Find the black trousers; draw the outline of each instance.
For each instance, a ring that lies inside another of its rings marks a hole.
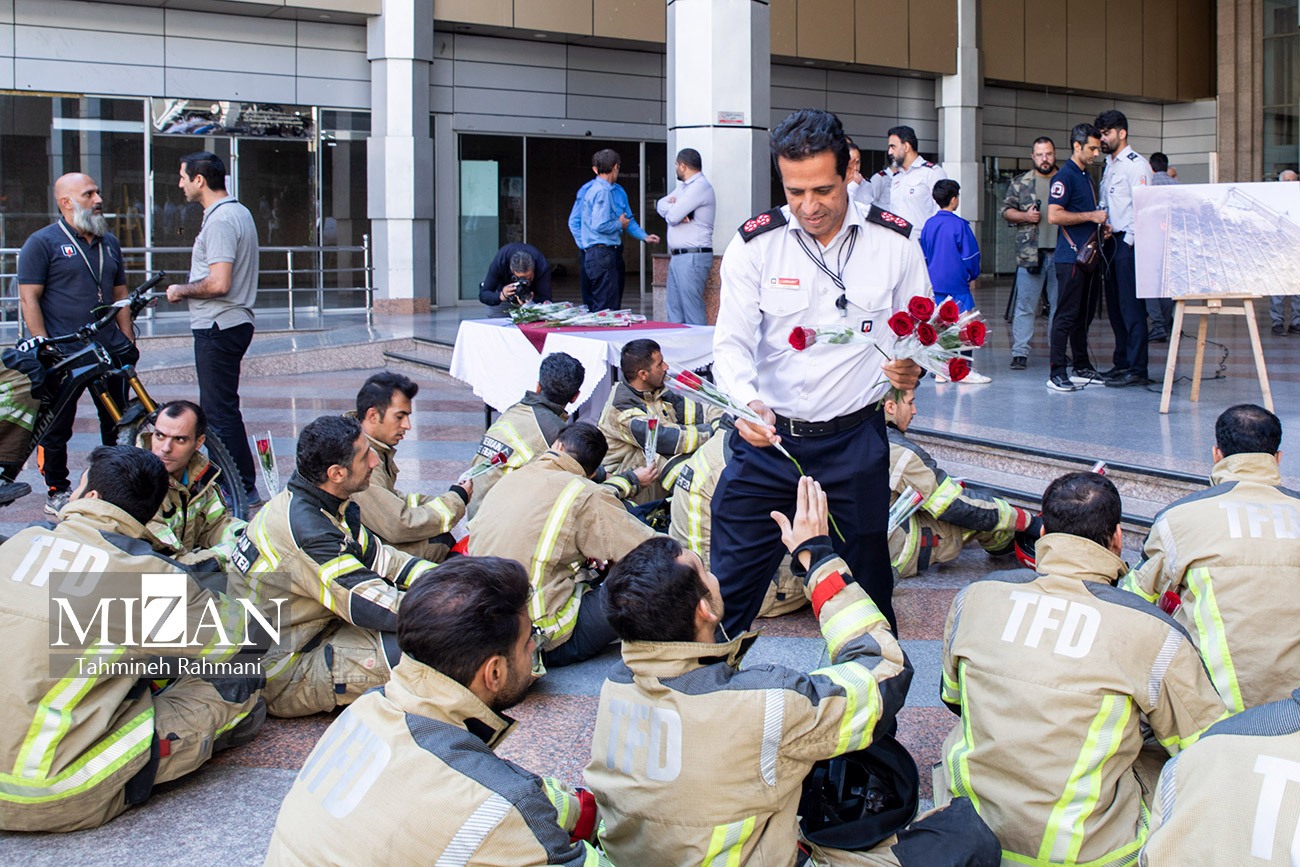
[[[569,639],[554,650],[543,652],[543,662],[548,667],[561,667],[580,662],[598,655],[619,638],[606,618],[604,603],[605,590],[603,584],[587,593],[582,598],[574,630]]]
[[[585,269],[585,251],[579,247],[577,259],[578,270],[580,281],[580,289],[582,304],[592,310],[591,283]]]
[[[1124,241],[1121,235],[1109,240],[1109,267],[1106,274],[1105,295],[1109,319],[1115,337],[1114,366],[1146,376],[1148,371],[1149,342],[1145,299],[1137,299],[1136,291],[1135,248]]]
[[[622,289],[621,284],[622,260],[620,248],[606,245],[593,245],[585,250],[583,267],[590,284],[591,303],[587,306],[593,311],[612,309],[618,309]]]
[[[1058,282],[1058,307],[1053,317],[1049,346],[1051,375],[1067,374],[1071,365],[1077,369],[1091,367],[1088,350],[1087,331],[1091,320],[1094,301],[1091,288],[1093,275],[1085,273],[1073,263],[1056,263]]]
[[[256,470],[242,416],[238,392],[242,361],[254,334],[254,324],[247,323],[221,330],[216,325],[204,330],[193,330],[195,362],[199,387],[199,402],[207,418],[209,431],[217,435],[230,453],[240,472],[245,489],[251,494],[256,491]]]
[[[41,442],[38,461],[49,492],[70,490],[72,486],[69,477],[67,445],[72,435],[78,405],[85,388],[79,391],[54,420]],[[139,350],[119,333],[111,344],[105,343],[114,362],[119,365],[136,363],[139,358]],[[92,394],[99,418],[102,445],[113,445],[116,441],[115,421],[98,399]],[[108,379],[105,389],[120,409],[125,407],[128,399],[129,386],[124,379]]]
[[[771,511],[794,515],[799,474],[793,463],[773,447],[755,448],[733,432],[734,453],[723,472],[714,493],[712,511],[711,566],[719,581],[725,607],[723,627],[731,638],[751,626],[785,550]],[[782,443],[808,474],[820,483],[827,495],[830,511],[844,537],[843,541],[830,529],[833,546],[848,565],[854,580],[861,585],[897,632],[892,600],[893,576],[886,533],[889,504],[889,451],[883,414],[879,411],[852,429],[824,437],[782,437]]]

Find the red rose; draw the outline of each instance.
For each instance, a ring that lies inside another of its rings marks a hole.
[[[495,466],[506,464],[508,460],[505,454],[501,452],[498,452],[493,454],[489,462],[490,465]]]
[[[927,322],[921,322],[916,327],[916,335],[919,342],[924,346],[931,346],[937,341],[938,337],[937,330]]]
[[[959,338],[963,343],[976,347],[982,347],[985,341],[987,332],[987,326],[981,321],[976,320],[970,322],[959,331]]]
[[[648,417],[646,420],[648,430],[653,430],[657,428],[658,419],[653,417]]]
[[[259,455],[268,455],[269,453],[271,443],[269,439],[256,439],[256,445]]]
[[[812,328],[802,327],[795,327],[791,332],[789,336],[789,343],[796,351],[802,351],[816,342],[816,330]]]
[[[960,316],[960,311],[956,302],[950,298],[938,306],[938,315],[941,323],[950,325],[956,322]]]
[[[699,377],[692,372],[683,370],[676,375],[676,380],[685,386],[693,389],[698,390],[702,387],[702,383]]]
[[[913,333],[915,326],[912,318],[906,312],[900,311],[891,316],[887,322],[892,331],[899,337],[906,337]]]
[[[915,296],[908,303],[907,311],[913,318],[919,322],[928,321],[935,311],[935,305],[932,299],[922,296]]]
[[[958,357],[950,360],[948,364],[948,378],[954,382],[959,382],[967,377],[971,371],[971,366],[969,361],[963,357]]]

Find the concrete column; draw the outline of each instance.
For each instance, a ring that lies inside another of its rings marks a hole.
[[[973,223],[978,238],[983,198],[984,173],[981,160],[982,146],[982,60],[979,42],[979,0],[957,0],[958,32],[956,74],[942,77],[937,86],[941,162],[948,176],[960,184],[962,193],[958,214]]]
[[[430,134],[430,68],[433,58],[433,0],[382,0],[382,14],[367,22],[367,52],[371,68],[372,131],[367,152],[368,190],[367,208],[372,227],[377,312],[393,314],[429,312],[431,302],[433,193],[433,143]]]
[[[713,246],[719,256],[746,218],[770,207],[769,158],[768,142],[771,111],[770,86],[770,6],[763,0],[667,0],[667,111],[669,175],[672,179],[676,151],[689,146],[701,152],[704,171],[716,193],[717,209]]]
[[[1217,4],[1217,94],[1217,178],[1212,172],[1211,179],[1220,182],[1245,182],[1263,180],[1262,118],[1263,90],[1262,0],[1220,0]]]

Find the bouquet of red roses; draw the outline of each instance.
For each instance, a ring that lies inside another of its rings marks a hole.
[[[888,325],[897,338],[894,357],[911,359],[928,372],[958,382],[971,373],[971,361],[960,353],[983,346],[987,335],[987,327],[977,309],[962,313],[951,298],[936,306],[933,300],[925,296],[915,296],[909,302],[906,308],[895,313],[888,319]]]

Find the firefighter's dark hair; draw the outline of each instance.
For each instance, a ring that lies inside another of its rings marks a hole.
[[[194,436],[195,440],[206,436],[207,426],[207,417],[201,406],[189,400],[177,399],[162,405],[158,410],[158,415],[174,419],[180,419],[186,411],[192,412],[196,418]]]
[[[356,444],[362,433],[360,425],[355,419],[338,415],[328,415],[317,418],[304,427],[299,437],[296,448],[296,470],[309,483],[319,485],[326,481],[328,469],[332,466],[350,467],[356,453]],[[368,448],[364,441],[361,448]]]
[[[540,394],[549,402],[563,406],[572,401],[579,393],[585,377],[585,370],[577,359],[563,352],[555,352],[545,357],[541,363],[539,373]]]
[[[1051,482],[1043,496],[1042,522],[1046,533],[1063,533],[1081,537],[1108,548],[1115,531],[1121,520],[1121,499],[1113,483],[1103,475],[1091,472],[1074,472],[1062,476]]]
[[[802,161],[829,150],[835,156],[837,174],[843,179],[849,162],[849,143],[838,116],[828,111],[806,107],[791,113],[772,132],[770,138],[770,148],[774,166],[779,178],[780,174],[780,159]]]
[[[641,543],[616,564],[605,581],[604,608],[610,625],[622,640],[690,642],[695,640],[695,611],[700,600],[707,597],[708,591],[694,564],[679,560],[685,549],[675,540],[666,536],[657,536]]]
[[[98,446],[91,452],[87,474],[86,492],[95,491],[101,499],[121,509],[141,524],[146,524],[159,510],[168,489],[168,474],[161,460],[149,451],[125,445]]]
[[[369,376],[357,394],[356,403],[357,417],[359,421],[364,419],[369,409],[375,408],[381,421],[392,401],[392,395],[396,392],[400,392],[409,400],[414,400],[419,390],[419,385],[403,374],[387,370]]]
[[[1243,453],[1275,454],[1280,450],[1282,431],[1280,420],[1275,414],[1260,406],[1251,404],[1240,404],[1228,408],[1217,419],[1215,428],[1216,444],[1225,457]]]
[[[661,347],[655,340],[642,338],[630,341],[622,347],[620,357],[620,368],[625,380],[631,380],[640,370],[649,370],[652,364],[654,353],[661,353]]]
[[[531,589],[526,571],[517,561],[497,557],[456,557],[421,577],[404,596],[398,613],[397,624],[398,643],[403,653],[468,687],[483,663],[495,655],[505,656],[508,660],[524,626],[520,615],[524,612]]]
[[[588,477],[592,476],[600,466],[608,451],[608,443],[603,433],[594,425],[588,422],[576,422],[566,425],[558,434],[555,440],[563,445],[565,453],[577,461],[581,466]]]

